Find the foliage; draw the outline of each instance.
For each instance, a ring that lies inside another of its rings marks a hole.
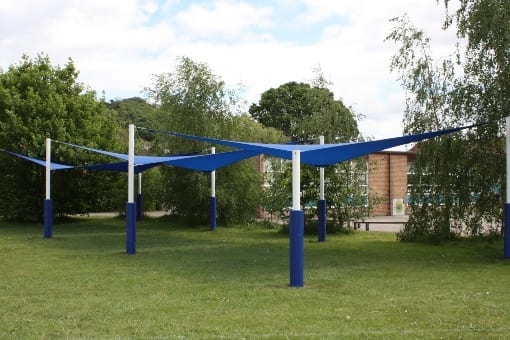
[[[147,102],[144,98],[135,97],[124,99],[114,100],[108,103],[108,107],[117,112],[119,124],[122,128],[119,133],[122,141],[128,141],[128,125],[133,124],[138,127],[145,127],[150,128],[157,127],[158,107]],[[161,168],[157,167],[144,172],[142,176],[143,211],[160,210],[163,206],[163,202],[161,198],[163,195],[163,187],[161,184]],[[149,155],[154,146],[155,135],[144,129],[137,129],[135,136],[135,153],[138,155]]]
[[[142,184],[143,202],[142,211],[159,211],[164,209],[164,202],[162,198],[162,194],[163,190],[161,183],[161,176],[161,167],[156,167],[146,171],[142,173]]]
[[[219,217],[230,222],[241,222],[251,220],[259,210],[263,203],[263,184],[264,178],[262,169],[258,169],[259,162],[264,160],[264,156],[261,155],[232,165],[219,171],[218,174],[223,177],[219,180],[229,179],[220,188],[221,199],[227,201],[218,210]],[[234,140],[249,141],[267,143],[275,143],[284,141],[285,138],[281,131],[271,128],[266,128],[245,114],[232,117],[230,131],[230,138]]]
[[[271,126],[282,130],[288,137],[305,143],[318,142],[318,136],[323,135],[326,143],[345,142],[362,139],[357,127],[357,121],[359,117],[343,104],[341,100],[334,100],[334,94],[326,87],[330,85],[325,79],[319,67],[311,84],[291,82],[282,85],[276,89],[271,89],[263,93],[258,104],[253,104],[250,108],[250,113],[265,126]],[[368,201],[366,189],[366,176],[367,164],[363,161],[356,161],[343,163],[328,167],[325,171],[326,184],[325,186],[328,215],[332,217],[332,230],[344,228],[345,223],[353,219],[358,219],[367,215],[371,206]],[[273,171],[265,193],[264,204],[266,211],[280,218],[284,217],[291,201],[291,169],[290,164],[284,163],[283,167],[277,160],[271,164],[279,170]],[[302,204],[305,208],[305,217],[308,225],[316,218],[316,209],[319,192],[319,168],[303,165],[301,171]]]
[[[328,225],[328,232],[332,233],[345,231],[349,221],[362,219],[369,215],[370,207],[376,204],[377,198],[368,195],[366,174],[368,170],[368,165],[364,158],[344,162],[325,168],[325,197],[327,205]],[[265,210],[281,219],[286,217],[291,203],[291,181],[292,171],[290,162],[283,162],[278,159],[274,159],[271,166],[273,171],[269,177],[269,183],[265,190],[265,199],[264,204]],[[316,232],[317,228],[317,203],[319,195],[319,168],[308,166],[302,166],[301,173],[301,198],[305,214],[305,224]]]
[[[460,0],[461,7],[454,13],[446,16],[444,28],[454,28],[455,24],[460,41],[455,54],[438,62],[432,57],[430,40],[405,17],[394,19],[396,26],[387,39],[401,44],[392,61],[392,69],[399,72],[401,82],[407,93],[404,123],[407,132],[415,133],[469,123],[496,122],[510,113],[510,99],[508,95],[510,87],[510,24],[506,15],[510,12],[510,3],[506,1],[480,0]],[[495,123],[491,123],[463,133],[427,141],[419,145],[420,152],[414,167],[413,189],[411,195],[413,214],[400,237],[404,240],[428,239],[433,240],[447,240],[457,235],[477,236],[502,230],[502,216],[504,177],[504,154],[503,127]],[[445,1],[447,9],[450,1]],[[465,46],[463,51],[459,46]]]
[[[283,219],[288,215],[288,210],[292,203],[291,200],[292,182],[291,171],[288,163],[281,158],[267,157],[268,169],[264,169],[265,179],[264,187],[263,206],[265,211],[270,214],[270,219],[272,220],[274,215],[278,219]]]
[[[50,138],[99,148],[118,149],[117,133],[118,129],[114,112],[107,109],[103,103],[96,100],[95,93],[87,89],[77,81],[78,72],[70,59],[63,67],[53,66],[47,56],[39,55],[33,60],[24,54],[19,64],[10,66],[6,72],[0,72],[0,146],[5,149],[38,158],[45,159],[45,138]],[[68,171],[54,174],[52,184],[52,197],[54,201],[54,214],[84,213],[92,210],[116,209],[120,199],[119,174],[89,172],[85,171]],[[29,220],[38,220],[42,218],[42,207],[44,196],[44,169],[15,158],[4,156],[0,166],[4,179],[0,184],[0,194],[3,198],[0,204],[0,216],[6,219]],[[84,151],[53,143],[52,161],[79,165],[87,162],[104,161],[104,157],[99,157]]]
[[[108,104],[108,107],[117,112],[119,123],[120,126],[127,129],[128,125],[132,124],[143,127],[153,127],[156,125],[157,107],[148,103],[145,99],[137,97],[132,98],[113,100]],[[144,130],[137,130],[137,137],[139,137],[146,142],[150,142],[154,139],[154,135]]]
[[[232,139],[250,142],[271,143],[282,143],[288,141],[287,138],[281,130],[271,127],[264,126],[245,113],[240,114],[232,117],[229,135]]]
[[[327,140],[338,138],[342,140],[348,140],[358,137],[358,130],[355,118],[350,110],[339,100],[334,100],[334,95],[327,87],[317,86],[311,86],[305,83],[289,82],[280,86],[276,89],[272,88],[262,93],[259,103],[250,105],[249,113],[264,126],[277,128],[285,133],[290,138],[295,141],[308,141],[324,135]]]
[[[238,100],[234,91],[226,89],[224,82],[212,73],[207,65],[195,62],[188,58],[182,57],[174,72],[156,76],[153,88],[147,89],[147,94],[160,108],[157,121],[161,129],[198,135],[221,138],[237,138],[256,137],[253,123],[244,118],[234,116],[232,112]],[[261,195],[261,177],[255,170],[253,160],[248,160],[215,171],[218,179],[216,183],[218,217],[227,223],[253,218],[257,211]],[[186,217],[190,223],[203,223],[207,221],[210,191],[209,175],[176,168],[162,168],[162,181],[164,189],[164,205],[175,213]],[[175,153],[210,151],[201,142],[172,138],[159,134],[154,141],[154,151]],[[225,148],[217,147],[217,152],[225,151]],[[259,128],[258,134],[262,136],[262,129]]]
[[[363,158],[359,158],[354,160],[340,163],[330,168],[326,175],[327,182],[326,189],[326,193],[328,208],[328,214],[332,219],[332,226],[334,229],[341,230],[352,220],[361,220],[365,217],[370,215],[370,208],[376,204],[377,198],[372,195],[369,195],[367,183],[367,175],[369,163]]]

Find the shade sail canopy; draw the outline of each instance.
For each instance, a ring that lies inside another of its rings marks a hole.
[[[79,168],[87,169],[88,170],[105,171],[124,172],[128,172],[128,162],[116,162],[114,163],[109,163],[99,164],[80,166]],[[161,164],[162,163],[151,163],[145,164],[135,165],[134,170],[135,173],[141,173],[152,168]]]
[[[169,156],[139,156],[135,155],[134,159],[135,167],[135,173],[139,173],[159,165],[170,165],[196,171],[210,172],[231,164],[260,154],[259,152],[248,150],[239,150],[214,154],[198,155],[191,153]],[[74,147],[109,156],[126,161],[127,162],[101,164],[95,165],[85,166],[85,168],[97,170],[103,170],[127,172],[128,162],[128,155],[120,153],[112,152],[59,141],[55,142]]]
[[[292,151],[297,150],[301,151],[301,163],[323,167],[393,147],[423,140],[479,126],[487,123],[483,123],[455,128],[379,140],[337,144],[317,144],[313,145],[253,143],[218,139],[191,135],[167,131],[152,130],[175,136],[239,149],[239,150],[213,154],[197,155],[151,156],[135,156],[135,172],[139,173],[160,165],[170,165],[196,171],[210,172],[242,160],[256,156],[260,154],[265,154],[286,159],[292,159]],[[112,152],[64,142],[54,141],[60,143],[123,160],[123,162],[78,166],[74,166],[51,162],[51,170],[61,170],[77,168],[96,170],[128,172],[128,154]],[[46,166],[46,161],[6,150],[0,148],[2,152],[33,162],[41,166]]]
[[[0,151],[11,155],[16,157],[21,158],[39,165],[45,167],[47,163],[43,160],[32,157],[10,151],[2,149],[0,149]],[[50,165],[50,169],[53,170],[62,170],[75,168],[73,167],[74,166],[57,163],[51,162]]]
[[[256,156],[260,153],[248,150],[238,150],[220,153],[200,155],[192,154],[184,154],[172,156],[135,156],[135,173],[140,173],[154,167],[161,165],[169,165],[184,168],[195,171],[210,172],[248,158]],[[73,166],[51,162],[51,170],[60,170],[76,168],[103,171],[107,171],[128,172],[128,155],[62,142],[58,142],[60,143],[120,159],[126,161],[118,162],[78,166]],[[0,150],[9,154],[32,162],[44,167],[46,166],[45,160],[35,158],[1,149]]]
[[[248,150],[236,150],[238,151],[222,152],[222,153],[193,156],[183,157],[163,162],[163,164],[186,168],[191,170],[209,172],[214,171],[220,168],[260,154],[260,152]]]
[[[202,141],[204,142],[226,146],[287,159],[292,159],[292,151],[297,150],[301,151],[301,163],[323,167],[379,151],[398,146],[431,138],[452,133],[482,125],[484,124],[475,124],[466,126],[413,135],[409,135],[379,140],[337,144],[320,144],[308,145],[286,144],[270,144],[233,141],[204,137],[167,131],[159,131],[173,136]]]
[[[65,142],[56,140],[51,140],[54,142],[65,145],[90,151],[96,153],[102,154],[105,155],[115,158],[124,160],[128,161],[128,155],[119,153],[102,150],[75,144]]]
[[[179,167],[195,171],[210,172],[248,158],[258,155],[258,153],[256,152],[244,150],[240,150],[234,151],[213,154],[186,156],[170,156],[166,157],[148,156],[135,156],[135,173],[139,173],[147,170],[153,167],[161,165],[167,165]],[[84,166],[83,168],[95,170],[100,170],[126,172],[128,171],[128,162],[119,162],[117,163],[110,163]]]

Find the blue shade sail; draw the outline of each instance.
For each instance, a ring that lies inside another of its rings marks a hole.
[[[196,155],[191,155],[165,156],[161,157],[157,156],[135,156],[135,173],[139,173],[160,165],[169,165],[184,168],[195,171],[210,172],[248,158],[256,156],[260,153],[244,150],[233,151],[214,154]],[[107,171],[128,172],[128,161],[119,162],[78,166],[73,166],[51,162],[51,170],[62,170],[75,168],[102,171]],[[0,150],[8,154],[33,162],[45,168],[46,162],[43,160],[1,149]],[[127,155],[75,145],[73,146],[85,149],[94,152],[118,158],[127,160]]]
[[[45,160],[43,160],[21,154],[6,150],[2,149],[0,149],[1,152],[4,152],[13,156],[18,157],[37,164],[44,167],[46,166],[46,164]],[[51,170],[62,170],[75,168],[73,167],[74,166],[57,163],[51,162],[50,167]]]
[[[319,144],[309,145],[287,144],[274,144],[254,143],[225,140],[191,135],[167,131],[159,131],[170,135],[215,144],[231,147],[287,159],[292,159],[292,151],[297,150],[301,151],[301,162],[307,164],[315,166],[324,167],[358,157],[390,148],[439,136],[452,133],[482,125],[484,124],[476,124],[467,126],[442,130],[437,131],[378,140],[336,144]]]
[[[210,172],[248,158],[263,154],[269,155],[286,159],[292,159],[292,151],[297,150],[301,151],[301,162],[310,165],[324,167],[379,151],[394,147],[460,131],[490,123],[483,123],[466,126],[441,130],[437,131],[378,140],[336,144],[318,144],[310,145],[288,144],[275,144],[255,143],[225,140],[191,135],[174,132],[153,130],[174,136],[231,147],[240,150],[211,154],[198,155],[190,154],[167,156],[135,156],[135,172],[139,173],[160,165],[169,165],[196,171]],[[96,170],[128,172],[128,155],[63,142],[55,141],[59,143],[124,160],[122,162],[77,166],[55,163],[51,162],[51,170],[62,170],[76,168]],[[47,164],[43,160],[1,149],[0,151],[35,163],[43,167]]]

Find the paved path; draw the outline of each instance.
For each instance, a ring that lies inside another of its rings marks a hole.
[[[82,217],[114,217],[119,216],[119,213],[115,212],[93,212],[95,213],[90,213],[87,215],[79,216]],[[152,211],[150,212],[144,212],[144,215],[152,217],[160,217],[165,215],[169,213],[165,211]]]
[[[399,232],[403,226],[403,223],[408,221],[409,215],[404,215],[402,216],[380,216],[366,217],[363,221],[370,222],[385,222],[385,224],[369,223],[369,230],[372,231],[395,232]],[[90,213],[89,216],[92,217],[111,217],[118,216],[118,213],[112,212],[103,212],[99,213]],[[159,217],[163,216],[169,212],[163,211],[152,211],[150,212],[145,212],[145,215],[152,217]],[[365,224],[361,224],[360,231],[365,231]],[[393,224],[388,222],[396,222]]]
[[[401,216],[380,216],[366,217],[363,221],[370,222],[385,222],[385,224],[381,224],[371,223],[369,225],[369,230],[372,231],[396,232],[399,232],[403,228],[403,224],[408,221],[409,215],[403,215]],[[362,223],[360,230],[365,231],[365,224]],[[390,222],[396,222],[393,224]]]

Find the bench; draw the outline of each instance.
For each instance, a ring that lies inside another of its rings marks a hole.
[[[354,225],[354,229],[360,229],[361,225],[361,224],[365,224],[365,230],[368,231],[369,231],[369,225],[372,224],[383,224],[392,225],[399,224],[403,225],[408,222],[406,221],[353,221]]]

